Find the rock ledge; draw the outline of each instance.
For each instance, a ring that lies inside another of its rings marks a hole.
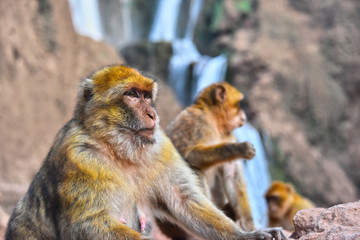
[[[324,239],[328,240],[349,239],[360,239],[360,201],[349,203],[336,205],[327,209],[321,208],[316,208],[303,210],[297,213],[294,218],[295,232],[291,236],[292,239],[309,240],[315,239],[320,240]]]

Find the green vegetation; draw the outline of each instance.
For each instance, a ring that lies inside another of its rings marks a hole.
[[[252,7],[251,2],[250,0],[241,0],[237,2],[236,6],[239,11],[243,13],[250,13],[252,11]]]
[[[220,21],[223,14],[223,4],[222,0],[217,0],[213,3],[214,5],[212,16],[213,16],[210,28],[210,30],[214,32],[218,30],[218,26]]]
[[[286,157],[281,151],[278,145],[278,143],[276,139],[272,139],[270,143],[271,145],[271,150],[270,155],[268,152],[269,162],[269,171],[272,179],[277,180],[283,181],[287,182],[287,179],[284,173],[284,169],[286,166]]]

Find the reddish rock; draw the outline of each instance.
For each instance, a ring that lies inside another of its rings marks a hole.
[[[16,2],[10,0],[0,1],[0,69],[0,153],[0,193],[2,197],[0,204],[3,210],[9,214],[16,203],[24,193],[47,153],[57,132],[71,117],[75,103],[77,90],[81,79],[103,65],[115,63],[123,63],[116,50],[103,43],[96,42],[89,38],[80,36],[74,31],[71,19],[68,1],[52,1],[20,0]]]
[[[6,227],[9,217],[9,216],[0,206],[0,240],[4,238]]]
[[[309,16],[292,9],[287,0],[269,0],[260,2],[258,12],[259,29],[249,30],[238,29],[232,41],[227,40],[231,45],[227,48],[235,50],[229,61],[229,68],[232,73],[234,85],[245,93],[245,100],[249,102],[250,110],[250,118],[269,135],[273,145],[266,146],[270,167],[275,169],[272,173],[274,179],[285,179],[297,186],[301,194],[306,196],[319,206],[330,206],[341,203],[359,200],[356,184],[350,178],[349,171],[344,168],[344,162],[340,152],[351,150],[345,147],[352,145],[352,158],[348,158],[355,176],[359,173],[359,161],[356,161],[359,147],[357,129],[360,122],[359,105],[353,108],[349,120],[348,129],[341,130],[341,117],[348,105],[345,94],[338,82],[334,81],[329,73],[323,70],[324,57],[321,52],[318,39],[322,32],[309,26]],[[341,136],[350,136],[348,141],[341,141],[344,147],[337,147],[335,139],[331,129],[335,129]]]
[[[354,239],[360,239],[360,201],[356,202],[337,205],[327,209],[321,208],[307,209],[297,213],[294,218],[295,231],[290,238],[304,240],[310,240],[315,239],[319,240]]]

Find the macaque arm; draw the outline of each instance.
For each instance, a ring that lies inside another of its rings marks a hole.
[[[213,239],[236,240],[257,240],[261,239],[270,240],[285,240],[289,239],[283,233],[281,228],[269,228],[248,232],[244,232],[220,211],[210,202],[198,202],[193,199],[189,199],[189,201],[183,204],[185,214],[178,214],[174,216],[178,219],[182,219],[182,222],[178,224],[181,225],[186,229],[205,239]]]
[[[228,162],[240,158],[251,159],[255,154],[255,150],[251,144],[247,142],[240,143],[223,143],[215,145],[209,146],[197,145],[191,148],[185,156],[185,160],[188,162],[191,167],[201,170],[215,165],[221,163]]]
[[[166,206],[165,217],[170,221],[183,227],[188,233],[201,237],[201,239],[237,240],[244,239],[252,240],[257,239],[266,239],[271,240],[274,238],[277,240],[288,239],[282,234],[280,229],[272,229],[265,231],[260,230],[249,232],[244,232],[232,221],[228,218],[219,210],[201,193],[200,189],[190,187],[186,189],[186,193],[179,190],[185,186],[173,187],[174,192],[168,196],[172,196],[162,204],[159,204],[163,207]]]
[[[246,182],[244,178],[243,171],[243,165],[239,162],[236,161],[234,162],[224,164],[222,171],[223,177],[223,187],[224,185],[226,195],[230,205],[233,209],[235,214],[235,218],[241,228],[246,231],[250,231],[255,229],[253,222],[252,214],[246,188]]]
[[[172,173],[164,175],[161,178],[162,186],[157,188],[152,196],[158,196],[151,201],[154,211],[159,219],[166,219],[181,226],[191,234],[198,236],[204,239],[229,240],[251,239],[280,240],[287,239],[281,231],[281,229],[274,229],[258,230],[250,232],[244,232],[231,220],[222,212],[214,206],[211,202],[203,193],[200,187],[199,180],[189,167],[183,161],[176,151],[174,151],[170,160],[167,164],[169,169],[164,172]]]
[[[188,232],[189,234],[198,236],[202,239],[242,239],[236,237],[241,235],[241,230],[229,219],[212,205],[212,203],[204,196],[199,196],[197,192],[189,186],[187,186],[187,193],[182,193],[180,189],[185,186],[172,186],[172,192],[167,192],[168,196],[158,201],[157,206],[161,206],[161,215],[156,216],[161,219],[166,219],[175,224],[180,226]],[[200,194],[200,189],[197,190]]]
[[[152,205],[156,217],[160,219],[166,219],[183,227],[189,233],[200,237],[204,239],[222,239],[227,240],[250,239],[272,239],[278,234],[278,230],[272,233],[262,231],[244,232],[239,227],[212,204],[202,192],[197,178],[181,159],[177,159],[180,161],[175,161],[167,172],[172,172],[161,180],[163,184],[152,196],[157,196]],[[280,240],[286,238],[274,238]]]

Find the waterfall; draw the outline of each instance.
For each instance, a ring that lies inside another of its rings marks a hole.
[[[247,190],[250,203],[255,226],[258,228],[261,228],[267,226],[267,208],[265,199],[264,195],[270,184],[270,176],[268,171],[268,167],[266,157],[263,146],[260,136],[259,132],[249,123],[245,123],[242,127],[235,130],[234,132],[239,142],[247,141],[253,144],[256,150],[256,155],[252,160],[243,162],[245,178],[247,183]]]
[[[177,39],[172,41],[173,55],[170,60],[169,67],[169,82],[173,87],[178,98],[182,103],[187,105],[190,98],[192,98],[191,92],[186,92],[186,89],[192,89],[192,85],[189,88],[187,80],[189,75],[188,69],[189,71],[189,65],[194,62],[198,61],[201,56],[193,42],[187,39]]]
[[[133,29],[131,17],[130,8],[130,1],[132,0],[119,0],[121,8],[122,16],[122,27],[123,31],[122,42],[125,43],[129,43],[131,40],[133,35],[132,30]]]
[[[181,102],[186,105],[190,104],[200,90],[209,85],[216,82],[220,82],[224,80],[227,64],[227,58],[223,55],[215,57],[204,56],[200,54],[192,40],[196,23],[202,4],[202,0],[192,0],[190,9],[189,20],[185,33],[185,37],[181,38],[176,38],[176,28],[178,19],[180,4],[179,0],[170,1],[168,0],[160,0],[156,18],[149,38],[152,41],[158,41],[165,40],[172,41],[173,51],[173,55],[170,61],[169,68],[170,75],[169,80]],[[252,143],[256,149],[256,156],[250,161],[244,162],[244,172],[247,183],[248,194],[255,226],[258,228],[266,227],[267,221],[267,208],[264,196],[265,191],[269,187],[270,179],[267,166],[267,161],[264,152],[259,133],[250,123],[246,123],[243,127],[235,130],[235,135],[240,142],[244,141],[248,141]],[[189,65],[195,63],[192,74],[189,74]],[[189,83],[187,79],[192,76],[193,82]]]
[[[69,0],[72,18],[75,30],[82,35],[88,36],[96,40],[102,40],[103,38],[99,13],[98,0]]]
[[[192,100],[196,97],[200,90],[201,90],[205,87],[213,83],[220,82],[224,80],[227,66],[227,59],[224,55],[220,55],[216,57],[203,56],[195,66],[194,70],[193,75],[196,80],[196,86],[193,91]]]
[[[181,0],[160,0],[155,16],[154,23],[149,36],[149,40],[154,42],[159,41],[171,41],[175,39],[176,33],[176,27],[180,6]]]
[[[190,6],[189,19],[186,26],[185,36],[181,38],[176,36],[178,18],[181,1],[177,0],[172,1],[166,0],[160,0],[153,26],[149,37],[150,41],[164,41],[162,40],[172,41],[173,55],[169,64],[169,81],[175,90],[178,98],[183,104],[188,105],[195,97],[198,90],[207,85],[214,82],[223,81],[226,70],[226,57],[222,55],[214,58],[207,56],[201,55],[192,41],[197,20],[203,4],[203,0],[192,0]],[[189,70],[189,66],[194,63],[194,70],[190,75]],[[193,83],[188,82],[189,76],[193,79]],[[193,89],[189,92],[185,91],[188,89]]]

